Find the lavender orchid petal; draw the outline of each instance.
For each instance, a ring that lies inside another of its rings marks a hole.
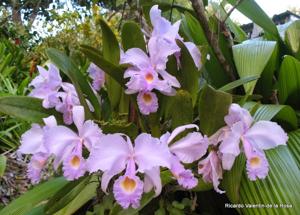
[[[146,67],[151,67],[150,60],[149,62],[149,58],[144,52],[144,51],[138,48],[131,48],[126,51],[120,60],[120,63],[123,64],[130,64],[139,68],[139,69],[148,68]]]
[[[167,144],[168,144],[179,134],[185,130],[188,129],[197,128],[195,129],[199,130],[199,127],[197,125],[193,124],[189,124],[181,126],[180,126],[175,129],[174,130],[171,134],[169,138],[168,139]]]
[[[154,138],[150,135],[145,133],[141,133],[135,140],[135,148],[134,146],[135,154],[135,159],[138,166],[138,171],[143,173],[146,170],[150,170],[154,167],[160,166],[165,167],[170,167],[170,153],[166,145],[167,144],[161,144],[159,140],[160,139]]]
[[[191,57],[192,57],[195,64],[198,70],[200,70],[202,66],[201,61],[201,54],[198,48],[194,43],[190,42],[184,42],[184,44],[189,51],[190,55],[191,53]]]
[[[160,175],[160,168],[158,167],[153,167],[153,168],[149,170],[145,170],[144,185],[144,191],[146,192],[150,192],[154,187],[155,195],[156,196],[157,196],[161,193],[162,187]]]
[[[288,138],[287,134],[284,131],[277,123],[268,121],[260,121],[258,122],[257,122],[245,133],[244,138],[245,139],[252,144],[253,147],[257,149],[264,150],[274,148],[280,145],[286,145]]]
[[[191,163],[199,159],[204,155],[206,154],[208,147],[208,139],[205,135],[204,137],[198,132],[193,132],[191,133],[177,141],[169,147],[171,152],[177,156],[183,163]]]
[[[92,150],[88,159],[87,160],[87,167],[90,172],[94,172],[98,170],[104,171],[108,171],[112,169],[113,165],[117,165],[115,163],[117,160],[119,164],[122,168],[126,168],[125,167],[127,160],[128,155],[133,154],[133,150],[131,144],[130,144],[126,141],[124,139],[120,134],[109,134],[107,135],[103,135],[100,140],[99,144]]]

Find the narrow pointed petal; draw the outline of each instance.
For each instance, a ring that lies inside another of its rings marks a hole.
[[[197,132],[193,132],[191,133],[177,141],[169,147],[171,152],[175,154],[182,162],[187,163],[191,163],[195,161],[200,159],[202,156],[206,154],[208,147],[208,138],[201,135],[201,133]]]
[[[77,128],[79,133],[82,129],[82,128],[84,121],[85,117],[84,114],[84,110],[83,106],[74,106],[72,110],[73,121]]]
[[[178,134],[179,134],[185,130],[188,129],[197,128],[195,129],[199,130],[199,127],[197,125],[193,124],[190,124],[186,125],[180,126],[175,129],[174,130],[171,134],[167,142],[168,145]]]
[[[144,51],[138,48],[132,48],[128,50],[127,50],[122,57],[120,61],[121,64],[130,64],[139,68],[139,69],[148,68],[146,67],[151,67],[150,59],[149,58]]]
[[[280,145],[286,145],[288,138],[287,134],[284,131],[277,123],[268,121],[260,121],[256,123],[245,133],[244,138],[249,142],[250,142],[253,147],[257,149],[265,150],[269,149],[274,148]]]
[[[143,172],[146,170],[150,170],[154,167],[162,166],[163,167],[170,167],[170,154],[169,149],[168,149],[166,144],[161,144],[158,138],[153,138],[150,134],[142,133],[137,138],[136,137],[134,151],[135,149],[135,159],[138,166],[138,171]]]
[[[157,196],[161,193],[162,187],[160,175],[160,168],[158,167],[153,167],[153,168],[149,170],[145,170],[144,185],[144,191],[146,192],[150,192],[154,187],[155,195],[156,196]]]
[[[185,45],[187,49],[188,49],[191,56],[192,57],[195,64],[198,70],[200,70],[202,66],[201,59],[201,54],[198,48],[194,43],[190,42],[184,42]]]

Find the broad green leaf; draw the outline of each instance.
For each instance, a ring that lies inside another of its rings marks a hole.
[[[296,129],[297,127],[297,117],[295,112],[290,106],[284,105],[272,105],[268,104],[270,105],[259,105],[259,106],[254,115],[254,119],[258,121],[261,120],[266,120],[268,121],[274,118],[274,120],[284,124],[284,125],[288,126],[288,128],[292,129]]]
[[[59,211],[54,214],[55,215],[59,215],[76,214],[76,211],[79,209],[94,197],[96,196],[97,189],[101,189],[99,187],[99,183],[97,177],[98,176],[92,176],[89,181],[85,186],[72,201]]]
[[[218,90],[227,92],[240,86],[250,82],[253,81],[257,80],[260,77],[258,76],[250,76],[252,77],[247,77],[239,79],[235,81],[231,82],[220,88]]]
[[[184,90],[178,90],[176,95],[167,99],[166,102],[167,102],[166,107],[166,111],[165,113],[167,118],[171,118],[172,122],[172,129],[174,129],[179,126],[181,125],[188,124],[192,123],[193,119],[193,108],[192,99],[190,93]]]
[[[200,122],[200,128],[203,133],[209,136],[211,135],[215,132],[225,124],[224,120],[224,116],[227,115],[230,104],[231,106],[232,100],[232,96],[229,94],[222,91],[218,91],[207,85],[200,91],[199,103],[198,107]]]
[[[8,96],[4,97],[0,97],[0,112],[12,116],[28,121],[38,123],[42,123],[43,121],[42,119],[47,117],[51,115],[55,116],[57,120],[61,122],[61,118],[55,111],[50,109],[46,109],[42,107],[42,100],[36,98],[23,96]]]
[[[268,62],[276,46],[276,42],[270,41],[249,41],[244,43],[233,46],[233,51],[234,61],[240,78],[243,78],[251,76],[260,76]],[[253,82],[245,84],[244,88],[246,92],[252,94],[257,81],[253,81]]]
[[[113,32],[104,20],[100,19],[100,24],[102,32],[102,41],[103,51],[102,51],[104,59],[115,65],[118,65],[120,60],[120,49],[119,44]],[[117,107],[119,105],[122,93],[122,89],[119,83],[111,77],[109,75],[106,79],[107,85],[106,83],[107,91],[111,104],[112,108],[114,111]]]
[[[245,166],[245,156],[241,155],[239,155],[236,159],[232,168],[230,171],[225,171],[223,177],[223,179],[221,183],[222,189],[223,187],[226,192],[226,194],[231,202],[236,203],[240,201],[240,184],[242,179],[243,171],[241,171],[241,167]]]
[[[179,77],[181,86],[182,89],[186,90],[190,93],[192,97],[193,105],[195,105],[199,88],[200,71],[198,71],[193,59],[185,45],[182,42],[178,41],[177,42],[181,50],[180,61],[181,69]]]
[[[300,24],[300,20],[298,20],[289,25],[289,26],[285,32],[285,42],[296,57],[297,58],[300,60]]]
[[[22,195],[18,198],[13,201],[7,206],[0,211],[0,215],[24,215],[35,207],[42,203],[42,202],[46,201],[54,194],[64,186],[67,184],[67,181],[62,177],[58,178],[55,178],[43,183],[36,186]]]
[[[280,38],[275,24],[273,22],[269,17],[260,7],[254,0],[245,0],[247,1],[242,1],[238,4],[237,9],[255,23],[261,27],[267,32],[271,34],[274,38]],[[236,5],[236,4],[238,0],[226,0],[232,5]]]
[[[267,177],[263,180],[250,181],[247,177],[245,167],[240,166],[243,173],[240,188],[240,199],[239,203],[256,204],[273,204],[271,205],[277,204],[279,208],[268,208],[242,209],[242,214],[266,214],[270,215],[281,214],[288,214],[292,215],[297,214],[300,209],[299,198],[300,200],[300,194],[299,192],[300,186],[299,182],[300,178],[300,171],[291,154],[286,146],[281,146],[274,149],[266,151],[267,159],[269,163],[269,172]],[[285,204],[292,205],[292,208],[281,208],[279,204]]]
[[[47,55],[52,62],[65,73],[72,82],[75,87],[77,93],[80,100],[81,106],[82,104],[85,108],[85,112],[88,118],[90,118],[90,111],[86,101],[85,94],[87,98],[91,103],[94,108],[95,112],[95,115],[94,113],[96,119],[100,119],[101,115],[101,106],[98,99],[95,94],[87,80],[74,63],[69,57],[57,49],[50,48],[46,50]]]
[[[297,130],[289,133],[289,138],[288,143],[287,145],[297,164],[299,169],[300,169],[300,129]]]
[[[121,86],[125,87],[125,79],[124,81],[123,76],[125,69],[125,68],[118,66],[117,66],[113,64],[107,60],[105,60],[103,56],[100,55],[98,51],[97,51],[93,48],[89,46],[83,45],[82,44],[80,50],[85,54],[88,59],[94,63],[100,68],[107,74],[116,80]]]
[[[126,51],[131,48],[139,48],[146,52],[146,45],[143,33],[142,32],[140,27],[135,22],[129,21],[125,23],[124,24],[122,28],[121,39],[122,37],[122,44],[124,51]]]
[[[273,84],[274,80],[274,72],[278,70],[281,62],[280,56],[279,47],[280,46],[276,45],[274,50],[272,54],[259,79],[256,86],[256,90],[258,93],[259,94],[263,95],[265,101],[269,102],[270,97],[272,96],[272,92],[274,88]]]
[[[83,177],[78,180],[72,181],[67,184],[58,191],[47,203],[44,208],[44,211],[48,214],[53,214],[63,208],[73,200],[84,188],[90,180],[90,177]]]
[[[300,90],[300,63],[298,60],[291,56],[285,56],[281,65],[280,70],[278,81],[279,83],[278,92],[279,90],[279,100],[281,104],[289,104],[293,106],[298,109],[300,108],[300,96],[299,98]]]
[[[6,163],[7,159],[6,156],[2,155],[0,155],[0,178],[4,175],[6,167]]]
[[[210,59],[206,61],[204,67],[209,80],[208,80],[212,85],[216,87],[220,87],[228,83],[229,78],[227,77],[226,73],[223,68],[218,61],[214,53],[207,40],[203,30],[201,26],[195,17],[189,13],[186,12],[182,20],[181,24],[181,28],[186,35],[188,36],[189,40],[195,43],[196,45],[201,46],[207,47],[209,56]],[[202,57],[206,58],[206,55]]]

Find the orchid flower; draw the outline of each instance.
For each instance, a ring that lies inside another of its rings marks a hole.
[[[96,145],[99,141],[102,134],[101,130],[94,122],[90,120],[84,121],[84,108],[81,106],[74,106],[72,110],[72,115],[74,123],[77,128],[77,133],[67,127],[60,125],[50,128],[45,134],[45,145],[51,154],[55,155],[54,166],[56,169],[60,163],[63,162],[63,166],[64,176],[69,180],[73,180],[78,178],[85,174],[86,168],[85,164],[86,162],[82,155],[83,145],[90,152]]]
[[[219,147],[219,150],[222,155],[222,163],[223,169],[229,170],[231,169],[235,159],[241,152],[240,147],[240,141],[242,142],[243,148],[247,161],[247,173],[250,180],[262,179],[266,177],[268,173],[268,163],[265,154],[263,150],[274,148],[280,145],[286,145],[288,137],[284,131],[277,123],[268,121],[261,121],[255,122],[248,111],[242,108],[237,104],[232,104],[229,109],[229,114],[225,118],[226,126],[219,131],[221,143]]]
[[[181,186],[187,189],[191,189],[198,185],[198,180],[194,176],[191,170],[186,170],[181,163],[193,163],[194,161],[199,160],[202,156],[206,154],[208,146],[208,140],[206,136],[202,136],[201,132],[193,132],[189,133],[184,137],[178,140],[171,144],[175,137],[187,129],[191,129],[194,128],[198,129],[198,126],[192,124],[186,125],[178,127],[171,133],[168,132],[161,136],[160,141],[167,146],[172,156],[171,159],[171,166],[170,170]]]
[[[158,138],[154,138],[150,135],[142,132],[135,140],[134,147],[128,137],[122,134],[110,134],[102,136],[101,139],[97,145],[92,151],[87,161],[87,167],[90,172],[94,172],[100,170],[104,172],[102,176],[101,187],[104,192],[106,192],[111,178],[125,170],[125,174],[119,177],[114,183],[113,188],[113,192],[116,200],[123,208],[127,208],[131,205],[135,208],[139,207],[141,197],[144,191],[150,191],[149,188],[154,186],[156,195],[159,195],[162,186],[160,176],[159,167],[170,167],[170,154],[167,148],[164,144],[161,144]],[[140,173],[144,173],[147,178],[144,182],[137,175],[138,171]]]
[[[88,68],[88,71],[89,75],[92,79],[93,81],[92,85],[94,89],[94,90],[98,91],[104,86],[105,80],[105,75],[104,71],[97,66],[93,63],[92,62]]]
[[[203,180],[206,182],[213,183],[213,188],[214,186],[215,191],[221,194],[225,192],[225,191],[220,190],[218,187],[222,178],[223,172],[221,163],[221,159],[220,159],[218,154],[217,151],[213,150],[211,150],[206,158],[198,162],[198,173],[203,175]]]
[[[150,15],[151,23],[153,27],[153,31],[151,37],[154,38],[161,38],[166,42],[168,43],[170,47],[173,47],[173,49],[178,49],[178,50],[175,54],[178,64],[179,64],[180,51],[178,46],[176,42],[176,39],[182,41],[186,47],[189,51],[192,58],[198,70],[201,68],[201,54],[198,48],[194,43],[190,42],[184,42],[183,39],[178,33],[181,22],[180,20],[176,22],[173,24],[161,15],[161,10],[158,9],[158,5],[154,5],[150,10]],[[159,41],[155,41],[158,42],[159,44]]]
[[[62,85],[63,92],[59,92],[58,95],[59,99],[60,97],[60,101],[55,107],[57,111],[63,113],[63,119],[65,124],[69,125],[73,123],[73,119],[72,112],[73,107],[76,106],[80,105],[80,102],[76,91],[74,86],[72,84],[64,82]]]
[[[52,127],[56,126],[57,124],[55,118],[52,116],[42,119],[44,120],[45,126],[41,127],[40,125],[36,124],[32,124],[32,127],[21,136],[21,144],[17,152],[20,154],[31,154],[33,155],[28,166],[27,174],[32,183],[35,184],[39,182],[41,178],[41,174],[42,170],[46,163],[48,159],[49,155],[47,148],[45,147],[44,136],[46,131]]]
[[[29,86],[33,86],[34,88],[29,95],[30,96],[38,98],[43,99],[43,103],[42,104],[44,108],[50,108],[55,107],[55,106],[59,101],[56,95],[61,86],[62,82],[62,80],[60,76],[59,71],[55,65],[50,63],[48,65],[48,70],[40,66],[37,66],[39,73],[39,75],[33,79],[29,85]]]

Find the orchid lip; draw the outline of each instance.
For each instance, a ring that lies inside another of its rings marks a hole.
[[[256,168],[260,166],[261,164],[261,159],[258,157],[256,156],[250,159],[250,165],[254,168]]]
[[[78,169],[80,165],[80,160],[79,156],[76,155],[74,156],[73,157],[70,161],[71,166],[76,169]]]
[[[152,96],[150,94],[146,93],[143,95],[143,100],[146,101],[144,102],[148,104],[152,102]]]
[[[149,84],[153,82],[154,78],[152,74],[150,72],[146,74],[145,78],[147,82],[148,84],[149,82]]]
[[[137,186],[137,184],[135,180],[130,178],[131,177],[126,176],[124,180],[121,182],[121,186],[123,190],[127,193],[133,193],[135,190]]]

